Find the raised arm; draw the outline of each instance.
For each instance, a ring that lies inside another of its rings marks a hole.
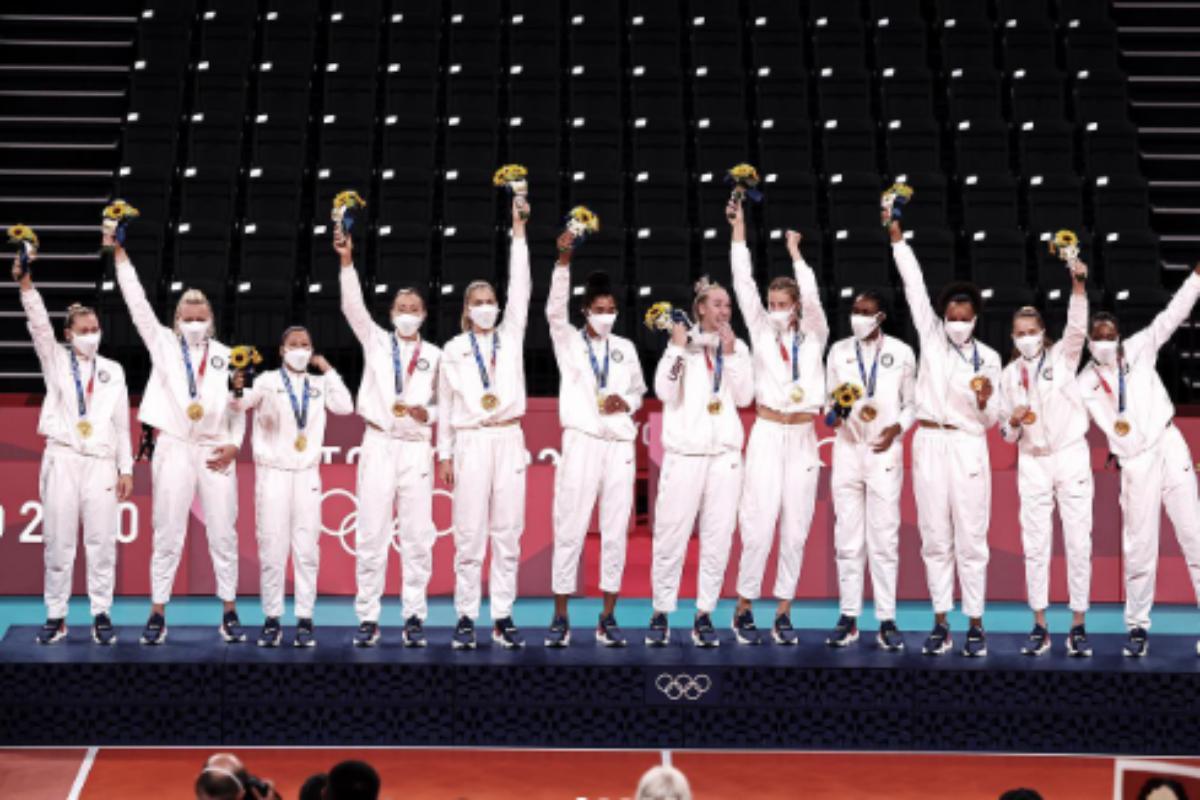
[[[741,203],[730,201],[725,212],[731,224],[731,247],[730,258],[734,292],[741,312],[748,328],[752,331],[766,326],[770,323],[753,275],[752,261],[745,237],[744,213]]]
[[[343,235],[340,230],[335,232],[333,246],[339,257],[340,263],[339,277],[342,311],[361,346],[367,347],[374,332],[379,329],[373,320],[364,300],[360,279],[353,263],[353,246],[352,239]]]
[[[50,318],[40,294],[33,285],[31,276],[28,272],[22,278],[16,279],[19,269],[16,261],[14,261],[14,279],[18,280],[20,288],[20,299],[27,318],[27,326],[30,332],[35,351],[44,371],[52,369],[62,355],[62,349],[58,345]]]
[[[1072,292],[1069,301],[1067,319],[1061,343],[1063,357],[1071,366],[1072,372],[1077,371],[1086,342],[1089,307],[1086,290],[1087,265],[1077,261],[1072,264]]]
[[[570,272],[569,268],[571,256],[570,243],[571,233],[565,232],[558,238],[559,257],[553,269],[551,283],[546,308],[546,315],[552,339],[555,345],[561,346],[569,343],[575,332],[569,322],[569,313],[568,309],[570,282]]]
[[[1129,348],[1134,350],[1138,345],[1149,346],[1155,354],[1171,337],[1182,323],[1188,319],[1200,295],[1200,263],[1195,268],[1169,302],[1165,309],[1156,316],[1149,326],[1130,338]]]
[[[919,263],[912,249],[904,239],[899,223],[893,221],[889,230],[892,245],[893,257],[902,280],[914,327],[922,339],[938,337],[940,330],[939,320],[934,311]]]
[[[790,230],[786,233],[786,244],[792,260],[794,276],[798,286],[801,309],[799,323],[801,332],[806,336],[815,336],[823,348],[829,339],[829,327],[822,304],[814,272],[805,261],[800,250],[801,233]]]
[[[510,247],[509,270],[509,279],[505,309],[501,327],[522,338],[528,322],[528,310],[532,291],[529,250],[525,235],[525,222],[517,208],[515,197],[512,212],[512,239]]]
[[[166,329],[160,322],[148,300],[136,272],[123,247],[116,245],[114,251],[115,268],[118,285],[128,308],[135,326],[144,343],[153,355],[155,343]]]

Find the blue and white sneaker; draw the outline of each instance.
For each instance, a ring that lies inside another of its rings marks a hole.
[[[1144,629],[1140,627],[1135,627],[1129,631],[1129,637],[1123,648],[1124,655],[1130,657],[1145,657],[1148,653],[1148,632]]]
[[[1090,657],[1092,654],[1092,649],[1088,640],[1086,631],[1084,625],[1075,625],[1070,630],[1066,642],[1067,651],[1069,656],[1074,657]]]
[[[905,647],[905,643],[894,620],[885,620],[881,623],[876,639],[878,646],[882,649],[891,652],[895,652],[902,651]]]
[[[273,648],[278,647],[282,639],[282,626],[279,617],[267,617],[265,620],[257,640],[257,646]]]
[[[246,636],[242,628],[236,611],[232,610],[225,613],[218,630],[223,640],[227,643],[238,643],[246,641]]]
[[[495,621],[492,634],[493,642],[499,644],[505,649],[516,649],[524,647],[525,642],[523,638],[511,617],[505,617]]]
[[[670,638],[670,633],[667,615],[661,612],[653,613],[645,638],[645,644],[649,647],[665,647],[669,644]]]
[[[377,645],[381,637],[380,627],[376,621],[362,621],[355,633],[353,640],[354,647],[373,647]]]
[[[1051,646],[1051,638],[1047,628],[1039,624],[1035,624],[1021,650],[1022,654],[1033,656],[1039,656],[1047,652]]]
[[[92,638],[95,643],[104,646],[110,646],[116,643],[117,637],[109,615],[106,613],[101,613],[94,616],[91,632]]]
[[[461,616],[458,621],[452,636],[452,648],[458,650],[475,649],[477,645],[475,626],[473,620],[466,616]]]
[[[842,648],[857,642],[859,635],[856,618],[842,613],[839,618],[837,623],[826,640],[826,644],[831,647]]]
[[[986,636],[981,626],[972,625],[969,629],[962,651],[962,656],[973,657],[982,657],[987,655],[987,651]]]
[[[953,644],[951,633],[948,625],[935,623],[934,627],[924,642],[922,648],[922,653],[926,655],[932,655],[939,656],[944,654],[952,648]]]
[[[797,644],[798,637],[793,627],[788,614],[784,613],[776,616],[775,620],[772,627],[772,638],[777,645],[790,646]]]
[[[313,621],[311,618],[301,618],[297,620],[297,627],[293,641],[293,646],[299,648],[308,648],[316,646],[316,642]]]
[[[692,634],[693,643],[697,647],[706,649],[718,647],[720,642],[715,629],[712,623],[710,615],[706,613],[701,613],[696,616],[693,627]]]
[[[627,646],[627,640],[623,633],[618,626],[614,614],[605,615],[601,613],[596,630],[596,641],[606,647],[623,647]]]
[[[427,640],[423,628],[423,624],[421,619],[415,615],[411,615],[405,622],[402,634],[402,642],[404,647],[411,648],[422,648],[427,646]]]
[[[564,616],[555,616],[553,619],[544,639],[544,646],[548,648],[564,648],[568,646],[570,642],[570,628],[568,619]]]
[[[40,644],[45,645],[49,645],[58,642],[66,637],[68,630],[65,622],[65,618],[48,618],[39,631],[36,637],[36,641]]]
[[[755,624],[752,610],[748,608],[740,613],[735,612],[732,622],[732,627],[737,643],[745,645],[759,645],[761,641],[761,635]]]
[[[164,615],[159,613],[151,613],[140,637],[140,641],[142,645],[156,646],[165,643],[167,637],[168,629]]]

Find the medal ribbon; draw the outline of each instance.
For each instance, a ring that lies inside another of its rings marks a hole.
[[[1123,417],[1126,407],[1126,385],[1122,361],[1118,360],[1117,366],[1118,380],[1118,415]],[[1093,363],[1093,369],[1103,388],[1109,396],[1113,395],[1112,389],[1097,367]]]
[[[1030,381],[1027,369],[1027,365],[1023,359],[1021,365],[1021,381],[1028,401],[1030,392]],[[1037,384],[1046,356],[1046,352],[1044,348],[1034,374],[1033,382]]]
[[[866,390],[867,397],[872,398],[874,394],[876,386],[877,369],[882,348],[882,343],[877,347],[869,377],[866,371],[861,346],[856,338],[855,344],[858,369]]]
[[[94,360],[91,374],[86,389],[86,393],[82,384],[78,360],[74,348],[69,347],[71,370],[77,395],[79,418],[86,418],[88,409],[88,401],[93,393],[96,369]]]
[[[403,395],[406,377],[411,378],[416,367],[421,348],[421,342],[419,338],[406,370],[401,369],[401,357],[399,341],[397,335],[391,335],[394,376],[395,397],[399,397]]]
[[[485,391],[490,388],[490,374],[485,364],[474,331],[468,331],[473,353],[479,372],[482,384]],[[493,332],[492,340],[491,368],[495,369],[497,356],[497,352],[499,345],[499,336]]]
[[[581,329],[581,334],[584,339],[592,369],[597,381],[598,388],[602,390],[606,388],[608,379],[610,362],[609,357],[609,340],[605,336],[605,349],[603,367],[602,369],[594,353],[589,337],[587,336],[586,329]]]
[[[713,382],[713,397],[719,395],[722,378],[723,366],[723,354],[721,346],[716,346],[715,365],[713,358],[709,356],[708,349],[704,348],[704,352],[707,368],[714,375]]]
[[[799,334],[793,331],[790,362],[792,369],[792,382],[796,383],[799,377],[798,358]],[[787,350],[784,346],[782,340],[778,339],[781,356],[785,363],[789,363],[789,359]]]
[[[181,336],[180,341],[183,359],[186,370],[188,382],[189,396],[194,401],[198,394],[197,385],[197,377],[193,369],[188,346],[185,339]],[[199,379],[203,380],[205,373],[208,360],[208,345],[206,341],[199,371]]]
[[[308,377],[303,378],[303,401],[302,405],[298,401],[286,369],[280,370],[291,404],[298,431],[303,432],[306,428],[310,398]]]
[[[953,349],[963,361],[971,364],[975,373],[978,373],[981,367],[981,359],[979,355],[977,342],[973,338],[972,343],[972,357],[969,362],[959,347],[950,340]]]

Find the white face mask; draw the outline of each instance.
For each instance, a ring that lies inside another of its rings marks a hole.
[[[877,315],[870,315],[852,314],[850,322],[853,334],[858,340],[864,340],[874,332],[878,326],[878,319]]]
[[[589,314],[587,318],[588,323],[596,334],[602,337],[608,335],[611,331],[617,317],[616,313],[610,314]]]
[[[312,356],[312,349],[304,348],[287,349],[284,354],[284,361],[290,369],[296,372],[304,372],[307,368]]]
[[[101,339],[101,334],[97,332],[88,334],[77,334],[72,336],[71,343],[77,352],[81,355],[89,358],[93,356],[98,349]]]
[[[1092,340],[1089,344],[1089,349],[1093,358],[1100,364],[1106,366],[1116,363],[1119,344],[1119,340]]]
[[[209,328],[209,322],[205,321],[188,321],[180,323],[180,329],[187,343],[192,346],[196,346],[202,344],[207,337]]]
[[[961,346],[971,339],[975,325],[975,320],[969,321],[945,321],[944,326],[947,334],[951,341],[956,345]]]
[[[1024,358],[1029,359],[1036,357],[1041,351],[1043,346],[1044,334],[1042,331],[1035,334],[1029,334],[1013,337],[1014,343],[1017,349]]]
[[[408,314],[396,314],[392,319],[394,327],[401,336],[408,337],[415,335],[423,323],[424,317],[420,315]]]
[[[484,304],[470,307],[468,311],[469,317],[474,324],[485,330],[489,330],[493,328],[499,315],[499,309],[497,305],[493,304]]]
[[[786,331],[790,328],[793,317],[793,309],[786,310],[773,310],[768,312],[768,317],[771,324],[775,330],[782,333]]]

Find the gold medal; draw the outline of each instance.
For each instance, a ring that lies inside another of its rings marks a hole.
[[[398,418],[405,417],[408,413],[408,405],[398,401],[394,403],[392,409],[393,415]]]
[[[296,437],[294,444],[295,450],[299,452],[306,450],[308,441],[306,436],[302,433]]]
[[[803,388],[798,385],[794,385],[791,389],[790,394],[790,398],[793,403],[801,403],[806,395]]]
[[[986,384],[986,377],[977,374],[970,382],[970,388],[975,392],[981,392]]]
[[[1118,418],[1115,422],[1113,427],[1115,432],[1118,436],[1123,437],[1129,434],[1131,430],[1131,425],[1125,418]]]
[[[89,438],[93,431],[92,424],[87,419],[82,419],[77,422],[77,429],[81,437],[85,438]]]
[[[188,405],[186,413],[190,420],[194,421],[198,421],[202,419],[204,415],[204,410],[202,405],[198,402],[194,401]]]
[[[866,422],[872,422],[877,417],[878,413],[877,409],[872,404],[865,404],[860,411],[861,418]]]
[[[722,410],[722,401],[718,398],[713,398],[707,405],[708,412],[712,415],[719,415]]]
[[[481,399],[481,406],[486,411],[493,411],[499,404],[499,399],[495,394],[488,392],[483,395]]]
[[[1022,418],[1022,423],[1025,425],[1031,425],[1036,423],[1038,417],[1036,413],[1031,410],[1027,410]]]

